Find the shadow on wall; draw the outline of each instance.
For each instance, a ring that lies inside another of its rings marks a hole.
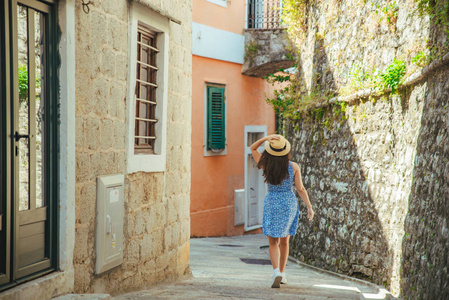
[[[428,77],[424,99],[421,122],[416,150],[409,203],[404,227],[405,231],[402,243],[401,286],[402,295],[407,299],[449,299],[449,157],[449,68],[447,64],[443,69],[438,70]],[[433,45],[437,49],[447,49],[447,35],[442,27],[431,23],[429,34],[429,45]]]
[[[357,139],[361,138],[369,125],[365,120],[356,120],[358,124],[351,127],[339,105],[333,105],[327,107],[313,110],[308,114],[303,116],[297,121],[288,125],[287,134],[293,143],[293,158],[301,167],[303,179],[316,213],[315,219],[310,223],[305,212],[301,214],[297,234],[292,238],[291,254],[305,262],[326,269],[369,280],[379,284],[389,286],[392,270],[393,253],[390,249],[378,212],[369,188],[368,175],[364,172],[362,163],[359,158],[360,150],[357,146]],[[322,38],[317,37],[313,62],[313,74],[312,89],[336,91],[334,77],[328,63]],[[304,75],[300,71],[299,80],[305,85]],[[357,107],[363,103],[358,103],[353,106]],[[306,212],[305,205],[301,211]]]
[[[401,283],[402,295],[410,299],[449,299],[449,161],[449,68],[431,76],[428,81],[424,101],[424,105],[414,163],[413,178],[407,214],[405,224],[405,233],[402,244]]]
[[[388,95],[366,99],[348,105],[345,112],[338,104],[312,110],[298,119],[290,122],[286,128],[288,137],[292,140],[294,158],[301,166],[304,182],[316,211],[316,218],[310,223],[303,207],[298,230],[292,241],[292,254],[301,260],[322,268],[362,278],[387,287],[395,294],[401,293],[410,299],[449,299],[449,78],[449,67],[431,74],[428,80],[412,87],[400,95]],[[312,74],[299,62],[299,82],[304,86],[309,86],[312,92],[333,91],[337,90],[322,38],[315,34]],[[444,46],[446,35],[432,27],[429,40],[438,47]]]

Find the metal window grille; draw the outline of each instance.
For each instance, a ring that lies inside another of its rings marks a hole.
[[[283,28],[281,22],[282,0],[249,0],[248,5],[248,20],[247,29],[274,29]]]
[[[135,137],[135,153],[154,153],[154,148],[156,137],[155,127],[158,120],[156,117],[156,104],[157,74],[158,68],[156,64],[156,56],[159,51],[156,46],[157,34],[154,32],[142,26],[138,26],[137,52],[136,97]]]

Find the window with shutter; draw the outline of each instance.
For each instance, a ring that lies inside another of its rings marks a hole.
[[[207,89],[207,98],[208,108],[207,118],[208,116],[207,125],[207,150],[214,152],[219,152],[225,149],[225,98],[224,87],[208,86]]]

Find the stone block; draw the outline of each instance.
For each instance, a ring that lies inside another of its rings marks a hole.
[[[92,269],[83,264],[74,264],[75,279],[74,284],[74,292],[77,293],[84,293],[89,291],[89,288],[93,275]]]
[[[157,228],[163,228],[166,226],[167,222],[167,211],[166,204],[161,202],[158,202],[150,208],[150,221],[147,226],[152,226],[147,230],[150,232],[154,231],[156,227]]]
[[[168,265],[169,261],[169,256],[168,251],[166,252],[164,252],[160,255],[156,257],[156,270],[161,270],[165,269]]]
[[[127,219],[127,227],[125,228],[125,232],[126,232],[128,236],[127,238],[129,238],[134,237],[135,233],[135,215],[131,213],[127,212],[129,213],[125,214],[125,218]]]
[[[175,173],[171,176],[167,176],[166,181],[166,185],[165,190],[166,188],[166,194],[165,192],[166,197],[171,197],[180,193],[181,189],[181,181],[179,176],[180,175]]]
[[[164,248],[165,252],[169,251],[171,249],[174,242],[172,233],[173,234],[172,229],[173,231],[172,225],[169,225],[165,227],[163,233],[164,239]]]
[[[110,87],[110,82],[105,77],[101,76],[97,76],[93,81],[93,94],[89,101],[92,101],[91,106],[94,106],[94,112],[99,116],[106,116],[108,113],[109,91]]]
[[[179,221],[172,225],[172,231],[171,229],[172,235],[172,243],[170,246],[171,249],[175,249],[181,245],[181,225]]]
[[[84,148],[85,146],[85,139],[84,124],[84,120],[82,117],[78,117],[76,121],[75,138],[76,147],[79,148]]]
[[[124,256],[126,260],[127,263],[132,265],[136,265],[139,263],[140,257],[140,240],[134,238],[129,241],[125,250]]]
[[[89,181],[90,167],[90,161],[89,156],[87,153],[81,152],[76,152],[76,157],[75,155],[76,163],[76,182],[79,183],[83,183]]]
[[[108,96],[109,100],[109,113],[111,117],[115,117],[121,119],[122,112],[120,110],[126,109],[125,102],[126,104],[126,93],[124,88],[122,84],[115,80],[110,82],[110,91]]]
[[[104,171],[106,169],[104,165],[105,164],[104,159],[104,154],[100,152],[97,152],[90,155],[90,181],[95,182],[98,176],[107,175]]]
[[[88,184],[83,186],[81,190],[80,198],[76,202],[76,211],[77,209],[76,218],[76,222],[82,224],[89,225],[87,224],[92,224],[95,222],[96,202],[96,184]]]
[[[160,228],[151,228],[153,229],[151,232],[152,239],[150,247],[152,260],[153,259],[155,259],[160,256],[165,252],[164,244],[163,240],[164,240],[163,232],[164,233],[163,229],[159,227]]]
[[[189,194],[191,185],[189,184],[191,183],[190,170],[185,167],[180,170],[181,174],[181,194]]]
[[[110,119],[103,119],[101,125],[101,138],[100,136],[101,144],[101,149],[103,150],[107,150],[113,147],[113,146],[115,142],[115,137],[114,128],[115,130],[114,122]],[[107,162],[104,163],[110,163],[111,161]]]
[[[178,218],[178,206],[177,199],[178,198],[174,197],[169,201],[167,201],[167,208],[168,206],[167,215],[167,223],[170,224],[177,222]]]
[[[181,245],[178,249],[178,253],[177,264],[178,274],[183,275],[186,269],[189,267],[190,263],[190,241],[187,241]]]
[[[142,237],[141,250],[141,258],[144,263],[153,259],[154,258],[152,254],[152,246],[153,240],[151,235],[150,234],[146,234]]]
[[[122,152],[117,152],[116,151],[114,160],[116,161],[117,165],[117,172],[121,174],[125,174],[126,173],[125,164],[125,155],[124,151],[120,151]]]
[[[103,48],[103,45],[107,44],[108,32],[108,26],[107,17],[103,14],[99,12],[95,11],[90,12],[91,18],[91,28],[92,32],[91,33],[92,39],[90,40],[90,44],[92,48]]]
[[[110,152],[102,153],[101,155],[103,162],[103,167],[102,171],[105,175],[109,175],[116,174],[118,170],[118,163],[115,159],[116,157],[116,153],[112,151],[108,151]]]
[[[183,243],[183,244],[189,241],[190,237],[190,217],[186,219],[184,219],[182,220],[181,225],[181,237],[180,235],[181,243]]]
[[[126,124],[123,122],[118,121],[114,121],[112,125],[110,126],[114,128],[114,130],[113,145],[115,150],[124,150],[125,148],[126,128]]]
[[[106,13],[124,22],[126,22],[128,19],[129,2],[125,0],[103,0],[102,5],[102,7]]]
[[[144,209],[141,209],[136,212],[135,213],[136,217],[135,218],[135,234],[137,235],[141,235],[145,233],[146,233],[146,224],[150,223],[149,222],[149,214],[148,210]]]
[[[127,48],[128,43],[126,42],[129,40],[128,33],[128,27],[126,22],[121,22],[114,18],[109,17],[107,21],[108,21],[108,37],[107,35],[108,44],[110,47],[117,51],[126,53],[128,49]]]
[[[75,230],[75,247],[73,251],[73,258],[75,265],[79,263],[84,264],[84,261],[87,259],[88,255],[86,250],[89,248],[89,229],[85,226],[78,226]]]
[[[115,78],[116,72],[116,56],[112,49],[108,48],[103,48],[101,54],[101,59],[100,72],[105,76],[109,78]]]
[[[137,179],[133,178],[133,180],[130,180],[129,185],[129,193],[128,204],[131,211],[132,212],[138,210],[141,205],[143,197],[144,199],[143,192],[143,182]]]
[[[115,55],[115,71],[116,75],[115,78],[125,83],[126,83],[128,78],[128,57],[125,53],[121,54],[122,53]],[[126,95],[123,94],[123,99]]]

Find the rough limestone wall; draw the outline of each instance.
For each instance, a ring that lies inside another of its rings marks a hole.
[[[407,100],[407,108],[399,97],[362,102],[349,106],[346,112],[337,116],[332,107],[327,107],[325,115],[320,119],[309,122],[300,122],[288,133],[294,144],[294,160],[298,162],[302,168],[303,180],[316,212],[316,218],[311,225],[303,214],[297,233],[292,242],[294,255],[309,263],[335,271],[374,281],[377,284],[389,286],[397,293],[399,289],[402,239],[404,235],[404,222],[413,174],[413,162],[420,125],[425,87],[420,87],[413,91]]]
[[[401,285],[403,294],[410,299],[449,299],[449,68],[444,71],[434,74],[429,78],[423,113],[414,163],[413,178],[408,206],[408,212],[405,223],[405,233],[402,245],[403,251],[401,269],[402,281]]]
[[[289,123],[287,134],[294,144],[294,160],[301,165],[305,184],[316,210],[316,219],[310,224],[306,219],[306,214],[302,214],[297,234],[292,241],[292,254],[302,260],[327,269],[367,279],[387,287],[394,293],[410,297],[437,298],[448,293],[448,202],[449,197],[447,171],[449,136],[446,66],[416,85],[398,94],[359,100],[349,105],[345,113],[341,112],[340,106],[330,106],[319,111]],[[374,68],[382,70],[396,58],[406,62],[408,75],[417,69],[410,61],[419,51],[424,50],[428,39],[440,44],[445,38],[430,25],[427,17],[420,17],[413,13],[415,1],[397,1],[397,18],[389,24],[382,8],[392,3],[385,1],[315,1],[308,6],[307,32],[300,52],[298,76],[301,84],[309,91],[331,91],[338,95],[346,92],[355,79],[350,76],[351,70],[365,71]]]
[[[187,0],[180,3],[174,0],[163,1],[163,9],[182,21],[182,25],[170,22],[169,76],[167,118],[167,163],[165,172],[126,174],[125,146],[126,130],[126,103],[128,67],[128,51],[129,1],[125,0],[92,1],[89,14],[84,13],[80,2],[76,4],[76,176],[76,232],[74,258],[75,280],[75,293],[104,292],[116,294],[150,285],[162,281],[173,280],[184,274],[189,266],[189,253],[190,219],[189,215],[190,173],[191,64],[191,1]],[[95,235],[96,179],[98,175],[125,174],[124,263],[104,275],[95,276]]]

